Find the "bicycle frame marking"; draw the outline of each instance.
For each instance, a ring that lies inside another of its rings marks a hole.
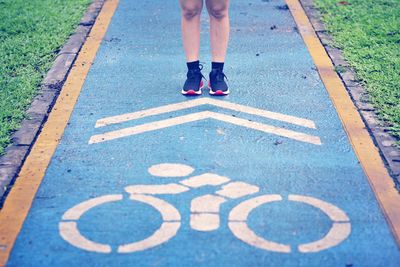
[[[230,178],[210,173],[206,173],[201,175],[190,177],[178,183],[159,185],[137,185],[127,186],[124,190],[130,194],[130,200],[138,201],[150,205],[160,213],[163,221],[159,229],[150,236],[140,241],[119,245],[117,251],[119,253],[131,253],[149,249],[167,242],[176,235],[181,225],[181,216],[179,212],[174,206],[162,199],[152,196],[160,194],[177,194],[186,192],[193,188],[198,188],[204,186],[221,186],[221,189],[212,194],[205,195],[194,198],[191,202],[190,227],[198,231],[213,231],[218,229],[220,225],[220,206],[229,199],[237,199],[260,192],[258,186],[248,184],[244,182],[230,182]],[[266,194],[245,200],[233,208],[229,214],[228,221],[228,226],[235,237],[251,246],[268,251],[283,253],[292,253],[292,246],[271,241],[257,235],[249,228],[247,221],[249,214],[256,208],[262,205],[283,200],[282,196],[278,194]],[[309,196],[295,195],[288,195],[288,201],[299,202],[315,207],[327,215],[333,222],[330,230],[322,239],[297,246],[300,253],[315,253],[335,246],[347,239],[351,232],[351,225],[350,220],[344,211],[330,203]],[[81,216],[91,209],[106,203],[119,201],[123,199],[123,194],[117,195],[107,195],[91,199],[76,205],[65,212],[59,225],[59,231],[62,238],[69,243],[74,246],[87,251],[102,253],[111,253],[112,249],[110,245],[94,242],[81,235],[76,224]],[[166,164],[159,164],[149,168],[155,173],[166,166]],[[165,177],[161,172],[159,177]],[[168,167],[174,167],[171,163]],[[188,171],[190,166],[186,166]]]

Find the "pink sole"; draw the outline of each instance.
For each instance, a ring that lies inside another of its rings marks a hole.
[[[219,96],[225,96],[229,94],[229,88],[228,91],[224,92],[220,90],[218,90],[215,92],[213,92],[211,87],[209,82],[208,85],[209,93],[210,95]]]
[[[200,86],[198,91],[192,90],[185,91],[183,90],[180,92],[184,95],[191,96],[195,96],[203,94],[202,93],[201,88],[202,88],[204,84],[203,81],[201,81]]]

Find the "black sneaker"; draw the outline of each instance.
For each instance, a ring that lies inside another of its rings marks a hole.
[[[184,95],[194,96],[195,95],[201,95],[202,93],[201,89],[203,86],[203,80],[201,79],[206,78],[201,74],[202,65],[200,65],[199,69],[192,70],[188,70],[187,75],[187,79],[184,84],[183,88],[181,92]]]
[[[227,83],[225,82],[225,78],[227,79],[226,75],[224,74],[222,70],[218,69],[212,69],[212,70],[209,75],[209,81],[208,86],[210,90],[209,93],[211,95],[221,96],[228,95],[230,92]]]

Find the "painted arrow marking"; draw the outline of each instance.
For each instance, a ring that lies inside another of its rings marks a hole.
[[[316,129],[315,123],[313,121],[283,114],[260,109],[255,108],[225,101],[208,98],[200,98],[194,100],[177,103],[149,109],[120,115],[104,118],[97,121],[95,126],[96,128],[138,119],[150,116],[158,115],[170,112],[182,110],[198,106],[205,105],[211,105],[219,107],[249,114],[254,115],[260,116],[266,118],[276,120],[309,128]]]
[[[319,137],[310,135],[281,128],[248,120],[209,111],[204,111],[202,112],[192,113],[187,115],[179,116],[174,118],[162,120],[126,128],[92,136],[89,141],[89,144],[94,144],[143,133],[192,122],[207,119],[213,119],[252,129],[285,137],[303,142],[310,143],[316,145],[321,145],[321,141]]]

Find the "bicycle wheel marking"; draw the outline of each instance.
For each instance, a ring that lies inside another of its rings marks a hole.
[[[61,221],[59,224],[59,231],[62,238],[69,243],[74,246],[84,250],[101,253],[110,253],[112,250],[110,245],[104,244],[99,243],[92,241],[81,235],[77,226],[77,220],[85,213],[91,209],[102,204],[112,202],[118,201],[123,199],[123,195],[119,194],[117,195],[107,195],[91,199],[78,204],[66,211],[62,217],[62,220],[69,220],[67,221]]]
[[[60,222],[59,227],[60,234],[63,239],[68,242],[72,245],[78,248],[89,251],[101,253],[110,253],[112,250],[110,245],[98,243],[90,240],[81,235],[77,227],[77,223],[75,222]]]
[[[304,244],[298,246],[298,250],[304,253],[317,252],[337,245],[346,239],[350,235],[351,231],[351,226],[350,221],[348,217],[342,210],[335,206],[331,204],[321,200],[314,198],[306,196],[294,195],[289,195],[288,198],[291,201],[301,202],[316,207],[322,211],[334,222],[330,230],[325,237],[317,241]]]
[[[248,244],[261,249],[283,253],[291,253],[291,246],[270,241],[258,236],[248,227],[247,220],[248,216],[252,210],[264,204],[282,200],[281,195],[264,195],[247,200],[233,208],[229,215],[229,227],[234,235],[239,239]],[[351,225],[348,217],[344,211],[333,205],[324,201],[312,197],[296,195],[289,195],[288,199],[289,201],[300,202],[307,204],[319,209],[323,212],[333,221],[333,225],[327,234],[322,239],[308,243],[299,245],[298,248],[299,252],[305,253],[318,252],[335,246],[347,239],[351,232]]]
[[[264,195],[262,196],[256,197],[243,202],[233,208],[229,215],[229,221],[247,221],[247,218],[250,212],[257,207],[263,204],[282,200],[282,197],[279,195]]]
[[[99,197],[94,198],[83,202],[74,206],[64,213],[62,220],[79,220],[80,217],[89,210],[97,206],[101,205],[105,203],[118,201],[123,199],[123,195],[119,194],[117,195],[107,195]]]
[[[152,196],[144,195],[131,195],[129,199],[138,201],[149,205],[156,209],[161,214],[163,221],[159,229],[154,232],[151,236],[143,240],[119,246],[117,252],[120,253],[128,253],[145,250],[159,245],[168,241],[175,236],[180,227],[181,223],[180,224],[181,217],[179,212],[174,206],[163,200]],[[112,249],[110,245],[95,242],[88,239],[81,234],[77,226],[77,222],[82,215],[91,209],[106,203],[123,200],[123,195],[119,194],[120,195],[106,195],[88,200],[76,205],[64,213],[61,220],[69,220],[59,222],[59,232],[61,237],[66,241],[72,245],[83,250],[101,253],[111,253]]]
[[[305,253],[318,252],[329,248],[335,246],[339,244],[346,239],[350,235],[351,231],[351,224],[349,223],[337,223],[335,222],[328,233],[325,237],[317,241],[304,244],[298,246],[298,250],[303,253]]]
[[[247,222],[247,218],[250,212],[255,208],[261,205],[282,200],[282,197],[279,195],[264,195],[262,196],[256,197],[243,202],[233,208],[229,215],[229,221],[228,225],[232,232],[237,238],[250,245],[259,248],[270,251],[284,253],[291,253],[291,247],[287,245],[274,242],[265,239],[256,235],[248,226]]]
[[[130,253],[134,252],[141,251],[151,248],[166,242],[170,240],[171,238],[175,236],[179,229],[181,224],[180,222],[163,222],[161,226],[154,234],[147,238],[143,240],[124,245],[120,245],[118,248],[118,253]]]
[[[275,252],[286,253],[290,253],[292,248],[288,245],[282,244],[275,242],[270,241],[258,236],[248,227],[247,222],[229,222],[228,225],[232,232],[237,238],[250,245],[255,247],[269,251]]]
[[[205,232],[217,230],[220,226],[220,206],[229,199],[235,199],[254,194],[259,192],[259,187],[243,182],[230,182],[230,178],[211,173],[205,173],[200,175],[187,178],[178,183],[162,184],[133,185],[125,187],[125,191],[129,194],[129,199],[150,205],[160,213],[163,221],[158,229],[150,236],[140,241],[119,245],[117,249],[117,253],[129,253],[141,251],[163,244],[176,235],[181,225],[181,216],[179,212],[173,205],[162,199],[152,196],[162,194],[180,194],[204,186],[221,186],[219,190],[215,191],[215,195],[207,194],[192,199],[190,209],[190,225],[193,230]],[[282,196],[278,194],[266,194],[246,200],[234,207],[229,214],[228,226],[234,235],[240,240],[252,246],[269,251],[283,253],[293,252],[291,246],[268,240],[259,236],[251,230],[247,223],[248,217],[253,210],[262,205],[283,200]],[[298,195],[288,195],[288,201],[299,202],[312,206],[322,211],[332,220],[333,224],[329,231],[322,239],[297,246],[300,253],[318,252],[337,245],[346,239],[351,233],[351,223],[345,212],[332,204],[313,197]],[[81,235],[77,226],[77,222],[83,214],[91,209],[103,204],[123,200],[123,194],[107,195],[91,199],[76,205],[65,212],[59,225],[60,234],[64,240],[77,247],[89,251],[104,253],[111,253],[112,249],[110,245],[94,242]],[[191,174],[194,170],[191,166],[180,164],[165,163],[152,166],[148,169],[149,173],[160,177],[183,177],[182,173]]]
[[[315,207],[318,208],[324,212],[332,221],[337,222],[348,222],[349,220],[348,216],[340,209],[337,207],[331,204],[321,200],[312,197],[297,195],[289,195],[288,198],[291,201],[306,203],[307,204]]]
[[[164,221],[180,221],[181,217],[179,212],[174,206],[163,200],[152,196],[146,195],[131,195],[129,199],[134,200],[151,205],[154,208],[159,211]]]

